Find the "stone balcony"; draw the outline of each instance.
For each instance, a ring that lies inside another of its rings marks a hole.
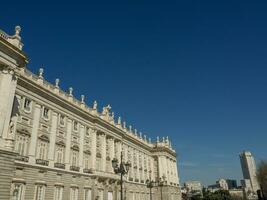
[[[83,173],[92,174],[93,172],[93,170],[91,169],[83,169]]]
[[[54,163],[54,167],[57,168],[61,169],[65,169],[65,164],[63,163]]]
[[[73,171],[79,172],[80,171],[80,167],[74,166],[70,166],[70,170]]]
[[[17,161],[28,162],[29,162],[29,157],[28,156],[24,156],[18,155],[16,158]]]
[[[36,164],[40,165],[47,166],[49,165],[49,161],[41,159],[36,159]]]

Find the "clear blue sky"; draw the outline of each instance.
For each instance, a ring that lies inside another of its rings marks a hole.
[[[26,51],[30,59],[29,68],[36,73],[40,66],[44,66],[46,79],[52,82],[59,77],[63,88],[73,87],[76,97],[85,94],[89,105],[96,99],[101,106],[111,104],[116,115],[120,114],[129,124],[152,137],[169,135],[178,153],[181,182],[188,180],[199,180],[206,184],[214,183],[219,177],[241,179],[241,171],[238,155],[244,149],[252,151],[257,160],[267,158],[267,39],[267,1],[192,1],[188,0],[178,1],[141,1],[137,0],[121,1],[93,1],[81,2],[77,0],[70,3],[63,2],[57,3],[50,1],[19,2],[1,1],[0,28],[9,33],[13,33],[14,26],[18,24],[22,27],[22,36]]]

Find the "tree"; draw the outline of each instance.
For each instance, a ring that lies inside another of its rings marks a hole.
[[[257,173],[257,177],[262,191],[265,197],[266,200],[267,198],[267,162],[265,161],[261,161],[259,165],[258,166]]]

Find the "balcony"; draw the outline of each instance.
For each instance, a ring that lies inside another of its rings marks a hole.
[[[139,182],[139,179],[135,179],[135,182]]]
[[[130,176],[129,181],[133,181],[133,178],[131,177]]]
[[[24,162],[29,162],[29,157],[28,156],[24,156],[18,155],[16,158],[16,160]]]
[[[65,164],[61,163],[54,163],[54,167],[56,168],[65,169]]]
[[[36,159],[36,164],[40,165],[47,166],[49,165],[49,161],[40,159]]]
[[[92,174],[93,172],[93,170],[91,169],[83,169],[83,173]]]
[[[70,166],[70,170],[73,171],[79,172],[80,170],[80,168],[76,166]]]
[[[144,180],[141,180],[141,183],[144,183]]]

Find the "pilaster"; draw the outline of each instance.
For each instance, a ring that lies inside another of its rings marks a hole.
[[[52,114],[51,128],[50,143],[49,147],[48,158],[50,162],[48,163],[52,166],[53,166],[55,151],[56,136],[57,132],[58,116],[58,114],[57,113],[53,111]]]
[[[31,136],[30,140],[29,153],[29,161],[30,163],[34,163],[35,161],[36,151],[38,136],[39,125],[41,112],[41,105],[40,105],[36,103],[34,108],[33,123]]]
[[[102,158],[101,169],[102,171],[106,171],[106,134],[103,133],[101,136],[101,144],[102,142],[101,148],[102,146],[101,152]]]
[[[92,142],[91,151],[91,157],[92,169],[96,169],[96,136],[97,130],[93,129],[91,129],[91,138]]]
[[[82,168],[83,168],[83,162],[84,158],[83,160],[84,148],[84,138],[86,129],[85,126],[81,125],[80,126],[80,143],[79,141],[80,145],[79,158],[79,167]]]
[[[67,121],[67,127],[66,142],[65,157],[65,162],[68,167],[69,167],[70,163],[70,157],[71,143],[72,127],[72,120],[68,118]]]

